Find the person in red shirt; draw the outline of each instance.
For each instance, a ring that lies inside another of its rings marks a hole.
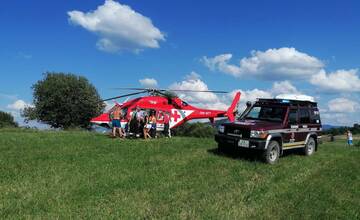
[[[164,128],[163,133],[165,137],[171,137],[171,135],[169,126],[170,120],[170,116],[169,112],[164,112]]]

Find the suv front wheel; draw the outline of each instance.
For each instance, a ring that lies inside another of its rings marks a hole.
[[[307,156],[311,156],[315,151],[316,144],[314,138],[312,137],[311,136],[308,140],[308,141],[305,146],[304,150],[304,154]]]
[[[279,158],[280,154],[280,147],[278,142],[276,141],[271,141],[267,148],[264,152],[263,154],[263,158],[265,162],[271,164],[275,164]]]

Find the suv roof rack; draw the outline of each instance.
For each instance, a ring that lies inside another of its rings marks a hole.
[[[277,99],[284,99],[298,101],[302,101],[315,102],[315,101],[314,97],[306,95],[292,94],[281,94],[274,97]]]
[[[275,98],[261,98],[257,100],[257,103],[262,104],[279,104],[283,105],[300,106],[306,106],[317,107],[317,103],[315,102],[310,101],[296,100],[283,99]]]

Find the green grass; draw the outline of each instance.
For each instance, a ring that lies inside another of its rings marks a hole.
[[[263,163],[252,156],[233,156],[218,154],[216,150],[216,143],[211,139],[181,138],[150,140],[129,140],[109,139],[103,135],[85,132],[43,132],[20,130],[0,130],[0,218],[24,218],[136,218],[201,219],[266,218],[297,219],[326,219],[331,218],[360,219],[360,148],[346,148],[344,142],[324,143],[315,155],[307,157],[294,153],[281,158],[278,164],[271,166]]]

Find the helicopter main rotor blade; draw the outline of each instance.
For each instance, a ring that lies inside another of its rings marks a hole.
[[[174,89],[171,89],[167,90],[163,90],[166,91],[181,92],[200,92],[207,93],[205,92],[214,93],[228,93],[227,91],[223,91],[211,90],[188,90]]]
[[[119,88],[112,88],[110,89],[119,90],[135,90],[146,91],[150,89],[148,88],[133,88],[121,87]]]
[[[107,99],[101,100],[102,102],[116,99],[130,96],[140,94],[148,92],[146,91],[142,91],[140,92],[131,93],[127,94],[118,96],[109,98]]]
[[[152,91],[160,91],[165,92],[165,91],[182,92],[203,92],[220,93],[229,93],[226,91],[208,90],[190,90],[174,89],[166,89],[150,88],[114,88],[112,89],[123,90],[134,90],[147,91],[151,92]]]

